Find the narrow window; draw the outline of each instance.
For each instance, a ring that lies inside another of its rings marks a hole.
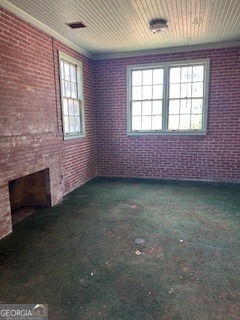
[[[80,137],[84,136],[85,132],[84,123],[84,109],[83,92],[82,69],[82,62],[72,58],[60,52],[59,53],[60,72],[61,90],[62,116],[63,122],[63,127],[64,139],[71,139]]]

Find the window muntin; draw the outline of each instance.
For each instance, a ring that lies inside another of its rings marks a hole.
[[[64,139],[70,139],[79,137],[84,136],[84,124],[83,101],[82,74],[82,66],[81,62],[74,59],[62,53],[59,53],[60,67],[61,92],[62,106],[63,129],[64,133]]]
[[[128,106],[129,110],[128,131],[130,133],[142,134],[147,133],[197,133],[201,134],[206,132],[206,122],[209,60],[202,61],[192,61],[161,65],[128,67]]]

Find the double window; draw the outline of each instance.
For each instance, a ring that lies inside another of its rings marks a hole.
[[[191,134],[206,134],[208,89],[209,60],[197,61],[189,61],[185,62],[135,66],[128,67],[128,134],[176,133]]]
[[[83,92],[82,69],[82,63],[79,61],[59,52],[60,77],[61,85],[61,95],[62,111],[63,127],[64,139],[70,139],[79,137],[84,136],[85,132],[84,123],[84,107]]]

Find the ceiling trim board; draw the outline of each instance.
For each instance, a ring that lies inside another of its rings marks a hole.
[[[240,41],[234,41],[230,42],[225,42],[208,44],[204,44],[192,46],[173,47],[165,48],[148,50],[142,51],[138,51],[123,53],[102,54],[98,55],[93,55],[92,59],[95,61],[99,60],[116,59],[121,58],[136,57],[150,55],[155,55],[171,53],[186,52],[215,49],[222,49],[224,48],[239,47],[240,50]]]

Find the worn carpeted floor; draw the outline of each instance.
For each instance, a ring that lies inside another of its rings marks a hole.
[[[39,210],[18,224],[11,235],[0,241],[0,303],[19,303],[48,304],[50,320],[152,320],[240,320],[240,235],[239,231],[240,213],[240,185],[121,179],[107,179],[99,178],[93,180],[66,196],[61,204],[54,207]]]

